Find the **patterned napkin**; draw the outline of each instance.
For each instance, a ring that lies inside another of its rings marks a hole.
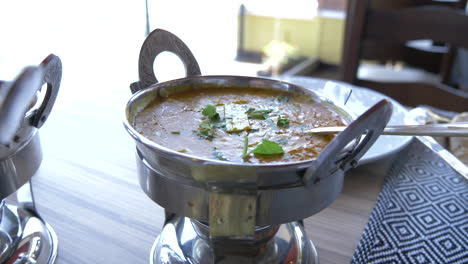
[[[452,137],[448,139],[449,146],[449,150],[461,161],[467,166],[468,166],[468,138],[466,137]],[[465,112],[458,114],[453,118],[452,122],[468,122],[468,112]]]
[[[353,257],[352,263],[468,263],[468,181],[451,168],[433,152],[415,139],[400,155],[391,167],[365,230]]]

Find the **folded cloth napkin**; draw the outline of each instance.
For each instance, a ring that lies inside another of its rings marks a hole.
[[[352,259],[352,263],[468,263],[468,181],[456,172],[434,153],[417,140],[415,139],[399,156],[394,162],[386,177],[383,189],[372,212],[367,225]]]

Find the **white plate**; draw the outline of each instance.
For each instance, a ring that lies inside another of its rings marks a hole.
[[[307,77],[288,77],[281,80],[302,86],[305,88],[321,92],[329,98],[343,104],[351,88],[351,94],[345,106],[358,115],[363,113],[377,102],[383,99],[389,100],[393,105],[393,113],[388,125],[409,125],[417,123],[409,116],[408,111],[400,104],[394,100],[380,93],[370,89],[354,86],[339,82]],[[411,140],[412,136],[381,136],[369,150],[360,160],[358,164],[367,164],[387,157],[397,152],[406,146]]]

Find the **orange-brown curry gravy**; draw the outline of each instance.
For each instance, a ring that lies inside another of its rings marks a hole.
[[[309,135],[303,132],[308,128],[326,126],[335,126],[344,125],[341,116],[328,106],[317,102],[308,96],[286,92],[254,88],[245,89],[237,88],[224,88],[220,89],[207,88],[175,94],[169,97],[157,99],[136,115],[134,122],[135,129],[144,136],[161,145],[179,152],[185,153],[204,158],[215,159],[239,163],[279,163],[306,160],[316,158],[334,136]],[[273,147],[277,150],[279,146],[283,153],[279,154],[255,154],[250,152],[260,144],[264,138],[273,143]],[[210,117],[203,114],[203,110],[208,108],[215,111],[218,115]]]

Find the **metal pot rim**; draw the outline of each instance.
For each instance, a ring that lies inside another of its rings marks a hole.
[[[132,118],[130,109],[133,104],[141,100],[150,94],[153,94],[166,87],[175,87],[184,83],[189,82],[198,81],[202,82],[205,80],[239,80],[241,79],[251,81],[269,82],[270,84],[283,85],[304,93],[304,94],[313,98],[320,102],[324,102],[330,105],[346,119],[350,122],[356,119],[356,115],[345,106],[331,100],[319,92],[310,90],[298,85],[279,80],[258,77],[229,75],[204,75],[200,76],[193,76],[171,80],[154,84],[133,94],[127,102],[125,109],[124,126],[133,139],[143,144],[151,149],[169,157],[179,158],[194,163],[216,165],[223,165],[244,167],[265,168],[279,168],[305,166],[311,165],[315,159],[308,159],[310,160],[282,163],[272,163],[260,164],[240,163],[203,158],[193,155],[178,152],[163,146],[138,133],[128,119]],[[280,90],[278,87],[273,87],[264,85],[257,87]],[[153,98],[147,102],[152,102]],[[293,92],[295,91],[283,90]]]

